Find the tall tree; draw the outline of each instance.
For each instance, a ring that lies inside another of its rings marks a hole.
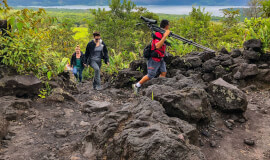
[[[248,3],[249,8],[246,9],[244,13],[246,16],[250,18],[253,17],[257,18],[261,16],[261,13],[260,4],[262,0],[250,0]]]

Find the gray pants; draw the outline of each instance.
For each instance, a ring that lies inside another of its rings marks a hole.
[[[166,67],[166,63],[163,58],[160,62],[158,62],[156,61],[151,58],[150,57],[147,63],[148,70],[148,74],[147,74],[150,79],[154,78],[160,70],[160,72],[167,72]]]
[[[90,66],[94,69],[95,73],[93,83],[93,87],[96,88],[100,88],[101,86],[100,71],[101,65],[101,61],[95,60],[91,60]]]

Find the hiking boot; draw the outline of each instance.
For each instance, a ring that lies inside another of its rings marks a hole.
[[[97,86],[96,89],[98,91],[100,91],[104,89],[100,86]]]
[[[135,95],[137,95],[140,89],[140,88],[135,85],[137,84],[133,84],[132,87]]]

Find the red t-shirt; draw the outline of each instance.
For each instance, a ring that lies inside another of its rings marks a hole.
[[[159,49],[155,50],[156,54],[157,52],[161,58],[152,57],[153,60],[157,62],[160,62],[162,57],[164,57],[165,52],[166,48],[166,44],[164,43],[162,47]],[[159,42],[161,40],[155,39],[153,39],[152,44],[152,48],[150,49],[154,50],[155,48],[155,44]],[[161,39],[162,39],[163,35],[159,32],[156,32],[155,35],[157,37]]]

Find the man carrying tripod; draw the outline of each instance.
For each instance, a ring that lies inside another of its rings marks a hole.
[[[132,85],[133,91],[134,89],[134,94],[138,94],[140,87],[146,82],[155,77],[159,70],[161,72],[160,77],[166,77],[166,72],[167,74],[166,68],[166,64],[164,60],[166,46],[165,42],[170,33],[169,27],[169,21],[167,20],[162,20],[160,24],[160,27],[166,31],[164,34],[160,33],[161,32],[156,32],[154,37],[153,38],[152,42],[151,49],[152,50],[158,54],[158,57],[150,57],[148,60],[147,64],[147,68],[148,74],[143,77],[140,81],[135,84]]]

